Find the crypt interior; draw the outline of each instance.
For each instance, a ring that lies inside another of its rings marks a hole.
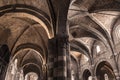
[[[120,0],[0,0],[0,80],[120,80]]]

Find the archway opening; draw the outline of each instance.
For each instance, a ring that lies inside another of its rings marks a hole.
[[[28,63],[30,64],[25,65],[23,69],[24,77],[25,80],[46,80],[44,75],[42,69],[39,68],[39,65],[37,65],[33,63]],[[30,73],[30,74],[29,75],[29,73]],[[33,74],[33,75],[32,76],[32,74]]]
[[[45,68],[43,68],[43,64],[45,64],[44,58],[43,57],[40,52],[37,51],[31,48],[24,48],[26,49],[22,49],[16,52],[14,56],[11,60],[8,66],[7,73],[5,79],[6,80],[25,80],[25,78],[26,74],[30,72],[34,72],[37,73],[38,77],[39,80],[42,80],[46,78],[45,75],[46,77],[46,70],[42,70]],[[37,80],[37,78],[33,79],[26,79],[29,80]]]
[[[12,80],[19,79],[20,76],[23,71],[22,72],[22,68],[19,72],[18,65],[18,59],[17,58],[15,59],[9,63],[6,75],[5,80]]]
[[[6,65],[9,63],[10,55],[9,49],[7,45],[5,44],[0,44],[0,80],[3,80],[5,77],[6,71],[8,66]]]
[[[30,72],[25,75],[25,80],[38,80],[38,74],[34,72]]]
[[[112,67],[108,62],[104,61],[102,62],[101,62],[98,66],[96,70],[96,75],[98,80],[115,80],[115,77]]]
[[[91,73],[88,69],[84,71],[83,76],[83,80],[90,80],[91,74]]]

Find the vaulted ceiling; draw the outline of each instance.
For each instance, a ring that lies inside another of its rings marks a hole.
[[[48,40],[54,37],[54,31],[52,23],[51,13],[49,8],[48,1],[46,0],[0,0],[0,37],[0,44],[4,44],[8,45],[9,49],[11,53],[11,58],[14,63],[15,58],[16,59],[18,59],[18,63],[19,67],[23,67],[27,72],[27,68],[31,67],[39,67],[37,68],[42,69],[42,67],[46,62],[48,53]],[[29,69],[33,71],[32,68]],[[41,66],[39,66],[40,64]],[[38,71],[37,69],[36,71]]]
[[[108,49],[109,49],[114,47],[114,43],[115,39],[113,41],[113,35],[114,37],[116,35],[112,33],[115,32],[114,28],[117,21],[117,24],[119,24],[118,22],[120,14],[119,10],[120,2],[117,0],[72,0],[72,1],[69,8],[68,15],[68,20],[70,24],[69,25],[70,29],[69,27],[70,33],[71,51],[76,51],[77,54],[79,51],[79,56],[78,55],[75,57],[78,57],[82,54],[86,55],[89,58],[91,58],[93,54],[92,55],[92,50],[95,42],[97,41],[102,43]],[[98,44],[96,45],[101,45],[99,44]],[[81,51],[82,49],[82,53]]]
[[[120,12],[119,14],[120,1],[118,0],[71,0],[71,4],[69,0],[0,0],[0,35],[1,39],[0,40],[0,44],[7,44],[11,52],[12,56],[19,57],[17,56],[21,57],[20,61],[23,61],[23,66],[27,60],[31,59],[31,63],[35,62],[39,59],[38,63],[35,64],[39,64],[38,65],[44,62],[46,62],[46,59],[48,51],[48,39],[52,38],[56,35],[60,33],[64,33],[69,28],[69,34],[71,50],[71,54],[77,58],[80,58],[81,54],[85,54],[88,58],[92,57],[92,50],[95,42],[99,42],[103,44],[107,49],[114,47],[115,42],[116,38],[112,36],[116,34],[119,36],[119,18]],[[66,20],[67,20],[69,24],[68,25],[70,26],[66,28]],[[116,28],[118,28],[118,29],[117,33],[115,32]],[[69,5],[69,9],[68,9],[68,5]],[[119,43],[118,41],[116,44]],[[39,55],[36,57],[34,56]]]

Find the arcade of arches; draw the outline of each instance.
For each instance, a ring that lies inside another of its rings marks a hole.
[[[0,80],[120,80],[120,22],[120,0],[0,0]]]

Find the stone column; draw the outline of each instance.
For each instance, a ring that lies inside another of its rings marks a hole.
[[[55,28],[56,26],[56,32],[55,37],[56,35],[55,39],[56,37],[56,47],[55,45],[56,49],[53,51],[56,51],[57,49],[57,51],[54,57],[54,71],[53,76],[51,80],[71,80],[71,74],[69,69],[70,69],[69,53],[68,36],[68,32],[67,32],[69,29],[66,24],[67,24],[67,17],[70,1],[71,0],[55,0],[52,4],[55,9],[54,10],[56,14],[56,20],[55,24],[56,22]],[[53,3],[57,2],[56,3],[56,4]]]
[[[49,40],[49,49],[48,53],[49,51],[48,55],[47,68],[47,76],[48,80],[56,80],[54,79],[57,74],[54,74],[55,71],[54,71],[56,67],[57,59],[56,55],[57,57],[57,51],[56,38],[53,38]]]
[[[71,67],[70,60],[69,45],[68,36],[66,35],[59,35],[55,38],[50,40],[49,49],[50,49],[49,54],[51,55],[48,55],[48,80],[71,80]]]
[[[67,65],[67,80],[71,80],[71,75],[72,77],[71,70],[71,62],[70,49],[70,44],[67,36],[66,49],[67,54],[66,52]]]
[[[56,75],[57,79],[55,80],[71,80],[71,72],[70,67],[71,69],[70,65],[71,67],[70,63],[70,59],[69,48],[68,36],[64,34],[62,35],[58,35],[57,40],[58,50],[57,59],[57,63],[55,71],[55,74],[58,74]]]
[[[71,74],[70,65],[71,67],[70,63],[70,59],[69,46],[69,42],[68,38],[69,32],[69,26],[67,24],[67,17],[70,1],[71,0],[59,0],[59,3],[57,5],[58,9],[57,14],[57,24],[56,22],[57,32],[56,30],[57,34],[57,47],[58,45],[57,54],[57,69],[56,67],[57,75],[57,79],[54,80],[71,80]]]

